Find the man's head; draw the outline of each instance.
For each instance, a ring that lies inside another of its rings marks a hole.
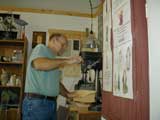
[[[67,37],[62,34],[58,33],[53,33],[50,37],[48,42],[48,46],[52,51],[58,55],[62,55],[66,49],[68,45],[68,42]]]

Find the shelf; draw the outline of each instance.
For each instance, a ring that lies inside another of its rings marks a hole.
[[[0,43],[24,43],[24,40],[18,39],[14,40],[0,40]]]
[[[0,85],[0,88],[21,88],[21,86],[4,86]]]
[[[24,63],[22,62],[0,62],[0,64],[5,64],[18,65],[22,65]]]
[[[6,110],[15,109],[13,110],[19,109],[19,104],[1,104],[0,102],[0,107],[1,105],[2,109]]]
[[[23,45],[25,41],[20,39],[15,39],[17,40],[0,40],[0,45],[4,44],[9,45],[14,45],[12,44],[17,45]]]
[[[23,97],[24,87],[25,79],[26,75],[27,57],[27,49],[28,43],[26,38],[24,39],[10,39],[6,40],[0,39],[0,56],[3,58],[4,55],[7,59],[1,59],[0,62],[0,74],[2,73],[2,69],[5,69],[8,74],[9,72],[9,75],[14,75],[15,73],[18,79],[19,77],[21,81],[22,82],[16,85],[9,84],[5,85],[0,85],[0,102],[3,100],[3,95],[6,95],[10,97],[14,97],[11,101],[10,99],[6,105],[5,102],[2,101],[2,103],[0,104],[0,108],[3,102],[3,104],[2,108],[6,108],[5,111],[1,111],[0,120],[6,120],[4,119],[10,120],[14,120],[18,119],[20,120],[21,116],[21,109]],[[22,56],[18,54],[14,53],[14,50],[21,50],[22,52]],[[2,119],[3,114],[5,116],[6,109],[8,110],[7,113],[7,118],[3,117]],[[17,57],[15,58],[14,59],[14,54]],[[4,60],[6,60],[5,63]],[[7,60],[9,61],[7,62],[6,62]],[[1,97],[2,95],[2,98]],[[4,98],[5,100],[5,97]]]

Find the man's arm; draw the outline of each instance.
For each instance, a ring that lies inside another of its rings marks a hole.
[[[43,57],[42,58],[38,58],[32,61],[32,65],[35,69],[40,70],[49,70],[57,68],[64,65],[69,64],[80,63],[82,60],[83,59],[79,56],[75,56],[77,57],[72,57],[68,59],[51,59]]]
[[[70,93],[60,81],[60,94],[65,97],[68,98],[69,93]]]
[[[74,99],[72,98],[77,97],[78,93],[77,95],[75,91],[71,92],[67,90],[63,84],[63,83],[60,82],[60,94],[65,97],[70,99]]]

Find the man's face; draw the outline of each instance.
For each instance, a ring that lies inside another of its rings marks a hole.
[[[50,41],[50,45],[53,46],[50,48],[54,48],[52,47],[56,48],[56,51],[57,55],[62,55],[68,46],[68,42],[65,38],[61,37]]]
[[[58,53],[58,55],[62,55],[64,53],[68,46],[68,44],[67,40],[63,39],[59,40],[58,42],[60,45]]]

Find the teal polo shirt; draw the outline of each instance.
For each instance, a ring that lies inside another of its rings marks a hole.
[[[42,44],[39,44],[34,48],[28,61],[27,71],[26,76],[25,89],[25,93],[35,93],[48,96],[57,96],[59,93],[59,89],[60,77],[61,73],[58,69],[48,70],[49,71],[36,70],[32,65],[32,61],[37,58],[45,57],[47,58],[54,59],[56,57],[50,49],[46,46]]]

